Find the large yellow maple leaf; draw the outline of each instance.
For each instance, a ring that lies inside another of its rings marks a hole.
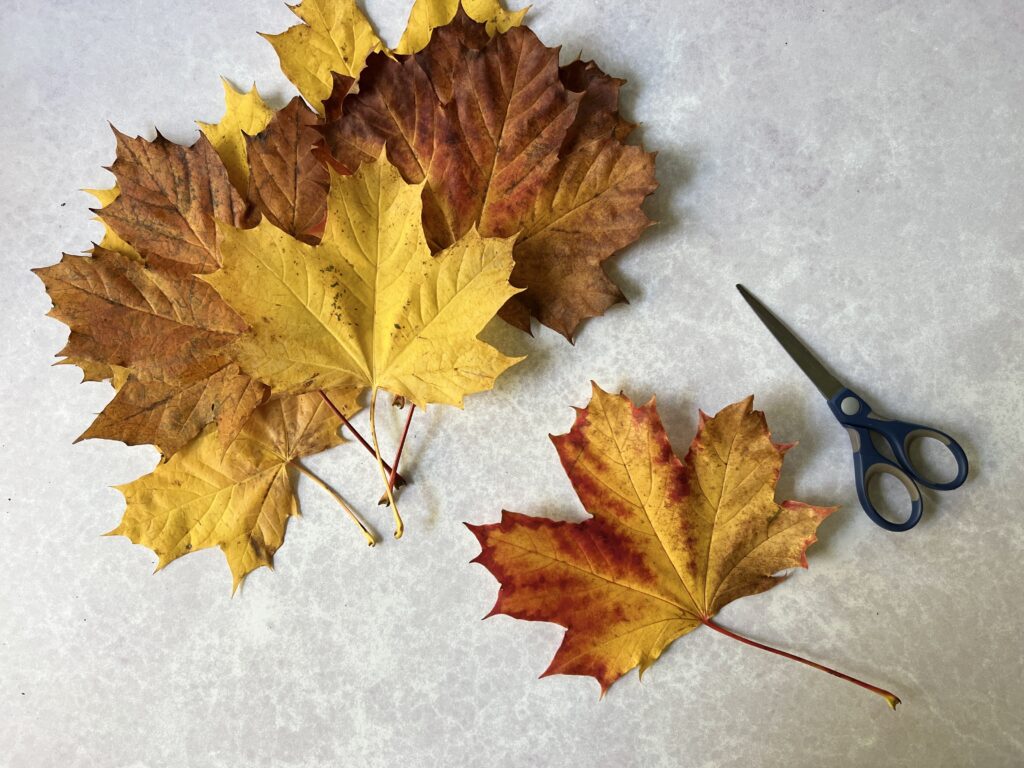
[[[122,535],[153,550],[158,557],[158,570],[185,554],[214,546],[223,550],[233,577],[233,590],[237,588],[247,574],[259,567],[272,565],[274,554],[283,542],[288,519],[298,514],[291,474],[294,469],[324,484],[296,461],[301,457],[319,452],[341,443],[335,417],[319,394],[284,397],[261,406],[225,450],[215,430],[208,430],[150,473],[119,488],[128,503],[121,523],[108,535]],[[348,415],[356,413],[358,390],[331,392],[332,401]],[[371,544],[374,540],[346,505],[345,510],[357,521]]]
[[[682,462],[673,452],[653,401],[638,408],[623,395],[609,395],[595,385],[590,406],[581,410],[570,433],[552,438],[564,467],[584,507],[594,516],[579,524],[504,512],[499,524],[469,526],[483,546],[477,560],[493,573],[502,585],[492,613],[566,626],[564,639],[545,674],[593,675],[604,691],[631,668],[647,669],[673,641],[703,625],[766,650],[774,650],[735,635],[711,621],[732,600],[766,591],[783,580],[780,571],[807,566],[805,551],[816,539],[817,526],[835,509],[792,501],[776,502],[774,494],[784,455],[791,446],[773,443],[762,412],[752,410],[752,397],[729,406],[710,419],[702,413],[696,437]],[[899,700],[890,693],[802,659],[884,696],[893,707]]]
[[[364,164],[353,177],[332,174],[325,231],[318,246],[303,243],[264,220],[255,229],[241,230],[226,225],[220,229],[221,270],[202,276],[252,328],[236,344],[237,359],[245,372],[270,386],[275,393],[300,393],[336,387],[363,387],[371,389],[371,432],[376,440],[373,418],[376,392],[381,388],[422,408],[431,402],[461,406],[466,395],[492,388],[496,377],[520,359],[509,357],[476,337],[504,303],[519,290],[510,286],[512,239],[482,238],[474,231],[437,255],[431,255],[422,227],[422,184],[407,184],[383,155],[377,162]]]
[[[237,344],[237,354],[244,370],[269,385],[276,394],[355,386],[384,389],[423,407],[432,402],[461,406],[465,395],[492,388],[496,377],[516,361],[476,337],[506,300],[518,291],[507,282],[512,268],[511,239],[482,238],[474,232],[436,256],[430,255],[421,224],[421,185],[408,185],[386,159],[365,165],[353,176],[332,175],[327,224],[319,245],[305,244],[265,221],[252,230],[221,227],[222,269],[203,277],[252,328]]]

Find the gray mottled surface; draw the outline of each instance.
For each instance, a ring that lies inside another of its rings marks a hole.
[[[78,188],[107,185],[114,144],[105,120],[126,131],[193,139],[192,119],[218,119],[222,108],[219,75],[258,85],[279,105],[291,95],[271,48],[254,33],[284,29],[291,16],[279,0],[5,1],[0,9],[0,208],[4,216],[0,340],[0,764],[6,766],[672,766],[1014,766],[1024,764],[1022,656],[1022,334],[1024,10],[1018,2],[753,2],[538,0],[531,19],[544,40],[629,78],[626,107],[659,157],[660,190],[649,209],[662,222],[614,265],[632,303],[586,326],[575,348],[546,331],[532,341],[498,327],[491,338],[531,357],[461,412],[440,409],[416,421],[407,469],[417,480],[404,496],[409,535],[369,551],[329,499],[308,483],[299,483],[304,516],[292,523],[275,572],[261,570],[235,599],[220,552],[194,553],[154,577],[149,551],[99,534],[117,524],[123,503],[113,486],[150,470],[154,452],[101,441],[71,444],[111,394],[105,384],[79,385],[75,369],[48,367],[67,330],[43,315],[50,304],[29,269],[88,246],[100,233]],[[676,643],[640,682],[630,674],[601,702],[593,680],[565,677],[536,680],[559,642],[560,628],[499,617],[481,623],[497,592],[491,576],[467,562],[478,550],[460,521],[494,521],[502,508],[572,517],[582,514],[545,435],[566,430],[592,379],[643,400],[655,392],[675,445],[686,448],[700,407],[710,412],[754,391],[779,439],[801,441],[787,463],[780,491],[810,502],[843,504],[811,552],[811,568],[770,593],[732,604],[722,623],[891,687],[905,700],[896,714],[864,690],[700,630]],[[928,519],[909,535],[886,534],[860,514],[853,491],[848,442],[817,395],[751,316],[731,286],[742,279],[804,332],[854,387],[885,410],[940,425],[962,438],[975,468],[966,488],[929,501]],[[366,511],[379,491],[373,467],[357,449],[345,446],[310,462]],[[392,42],[404,24],[405,2],[388,0],[369,8]]]

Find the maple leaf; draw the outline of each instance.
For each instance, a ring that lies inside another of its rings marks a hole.
[[[130,256],[96,247],[91,256],[65,255],[59,264],[34,270],[44,283],[54,303],[50,315],[64,322],[71,330],[68,342],[60,355],[148,371],[155,377],[164,377],[182,371],[235,340],[247,326],[242,318],[220,299],[214,290],[195,277],[152,269]]]
[[[355,94],[345,89],[328,100],[330,119],[324,129],[324,145],[338,169],[353,169],[379,155],[382,146],[408,182],[424,184],[424,225],[431,248],[442,249],[476,226],[483,236],[518,237],[512,283],[526,289],[501,314],[508,321],[528,331],[530,315],[571,339],[583,319],[598,315],[624,297],[604,273],[602,262],[637,238],[650,223],[640,205],[655,188],[653,155],[623,143],[633,127],[618,114],[618,93],[623,81],[606,76],[590,61],[558,67],[558,50],[545,47],[527,27],[514,27],[491,37],[484,26],[459,11],[449,25],[434,29],[429,43],[416,54],[394,58],[378,53],[368,57]]]
[[[222,229],[223,269],[203,277],[252,327],[238,343],[238,358],[245,370],[280,393],[353,386],[385,389],[423,408],[428,402],[461,405],[464,395],[491,388],[495,377],[515,362],[476,337],[514,290],[506,281],[512,266],[510,240],[480,238],[475,232],[435,257],[431,255],[422,236],[420,186],[407,184],[383,157],[378,163],[365,164],[353,177],[332,176],[327,224],[321,244],[313,246],[298,241],[265,221],[252,230]]]
[[[613,682],[637,665],[642,674],[673,641],[702,625],[724,630],[711,620],[728,602],[768,590],[784,579],[778,572],[807,565],[805,549],[816,540],[816,528],[835,508],[813,506],[794,501],[776,502],[773,493],[789,445],[773,444],[762,412],[752,411],[752,397],[727,407],[710,419],[702,413],[697,435],[682,462],[673,452],[653,401],[637,408],[623,395],[610,395],[594,385],[592,400],[567,434],[552,438],[566,472],[590,518],[579,524],[503,512],[500,523],[468,526],[482,546],[479,561],[500,581],[501,589],[491,614],[558,623],[568,631],[545,674],[591,675],[599,681],[603,694]]]
[[[290,470],[295,470],[326,486],[296,460],[342,443],[334,416],[318,394],[284,397],[261,406],[225,451],[214,432],[208,431],[149,474],[118,488],[127,500],[123,520],[107,535],[121,535],[154,551],[158,558],[157,571],[187,553],[216,546],[224,552],[233,577],[233,592],[249,572],[263,566],[272,566],[274,554],[282,544],[289,518],[299,513]],[[358,410],[356,390],[331,392],[332,401],[351,416]],[[373,538],[338,495],[331,492],[360,526],[372,546]]]
[[[252,413],[267,397],[266,387],[240,371],[238,366],[220,357],[210,357],[194,368],[184,379],[170,383],[163,380],[142,378],[132,375],[120,386],[114,398],[76,441],[93,438],[118,440],[130,445],[154,444],[166,457],[174,454],[202,432],[206,425],[216,420],[218,426],[217,434],[224,447],[233,441]]]
[[[216,239],[216,221],[245,225],[248,205],[231,184],[227,171],[209,140],[203,134],[192,147],[184,147],[169,141],[158,133],[154,141],[129,137],[115,130],[117,141],[117,157],[110,169],[116,177],[119,195],[97,212],[105,223],[142,255],[148,264],[179,272],[196,273],[214,271],[220,263]]]
[[[193,276],[149,268],[135,257],[95,247],[91,256],[65,256],[60,263],[34,271],[43,281],[55,305],[50,314],[68,325],[72,331],[62,353],[68,362],[81,366],[87,379],[112,379],[118,392],[80,439],[101,438],[120,440],[131,445],[152,443],[169,456],[201,432],[205,425],[217,419],[224,444],[230,442],[255,407],[266,398],[267,388],[239,371],[224,353],[248,326],[210,287]]]
[[[314,129],[323,121],[303,103],[301,97],[295,97],[284,109],[280,110],[259,134],[246,140],[248,163],[251,170],[248,196],[268,219],[280,229],[305,242],[316,243],[326,215],[328,187],[330,180],[327,168],[311,152],[321,135]]]
[[[265,129],[275,113],[262,99],[255,85],[246,94],[236,90],[228,80],[222,78],[225,98],[225,114],[218,123],[196,122],[221,159],[236,190],[244,195],[249,193],[249,171],[246,147],[246,137],[255,136]]]
[[[288,7],[303,21],[280,34],[262,34],[273,46],[279,57],[282,70],[305,98],[318,112],[323,113],[323,102],[331,93],[333,86],[333,72],[354,77],[358,75],[368,55],[384,47],[371,25],[354,0],[302,0],[298,5]]]
[[[203,277],[252,327],[234,346],[242,369],[280,394],[311,391],[333,387],[370,387],[370,429],[379,466],[396,519],[396,536],[401,535],[402,524],[391,494],[391,480],[381,461],[374,420],[377,390],[383,389],[423,408],[428,402],[461,405],[465,395],[492,388],[496,377],[519,359],[506,356],[476,337],[506,300],[517,292],[507,281],[512,268],[511,240],[481,238],[475,231],[434,257],[427,246],[422,229],[421,186],[406,184],[383,156],[378,162],[364,164],[353,177],[332,176],[325,230],[320,245],[305,244],[265,221],[252,230],[221,228],[223,269]]]

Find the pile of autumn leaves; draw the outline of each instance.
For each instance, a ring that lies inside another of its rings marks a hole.
[[[110,380],[117,394],[82,436],[157,446],[163,459],[154,472],[122,487],[128,508],[115,532],[153,549],[162,566],[188,552],[217,545],[225,552],[236,586],[254,569],[270,563],[297,508],[290,471],[312,475],[297,460],[340,443],[338,424],[368,400],[373,447],[400,535],[403,526],[392,494],[398,472],[381,461],[374,416],[380,389],[415,408],[438,403],[461,406],[465,395],[493,388],[495,378],[516,361],[476,337],[495,315],[528,332],[532,317],[571,339],[580,323],[623,299],[601,263],[637,238],[649,223],[640,206],[655,187],[653,156],[626,141],[633,127],[618,114],[619,81],[583,60],[559,67],[558,50],[546,47],[521,23],[525,11],[509,13],[492,0],[474,0],[461,9],[450,0],[417,0],[399,47],[388,51],[352,0],[306,0],[293,9],[303,23],[269,38],[301,95],[276,112],[254,90],[243,94],[226,85],[227,113],[190,147],[117,134],[114,189],[94,190],[106,236],[87,256],[66,255],[59,264],[38,270],[54,303],[52,314],[72,329],[62,360],[81,367],[87,380]],[[371,544],[376,537],[336,493]]]
[[[403,524],[393,497],[408,421],[391,466],[381,459],[375,415],[380,390],[412,412],[429,404],[461,405],[466,395],[492,388],[497,376],[517,362],[476,337],[495,316],[527,332],[533,318],[571,339],[581,322],[623,299],[601,265],[649,226],[640,205],[655,188],[653,156],[626,142],[633,127],[618,114],[619,81],[588,62],[558,63],[558,54],[493,0],[416,0],[399,47],[388,51],[352,0],[305,0],[293,9],[303,23],[269,39],[301,95],[276,112],[253,90],[243,95],[226,84],[227,113],[190,147],[117,134],[116,187],[94,191],[106,234],[90,253],[38,270],[54,303],[52,314],[72,330],[61,361],[82,367],[86,380],[109,380],[118,392],[82,436],[156,445],[163,457],[155,471],[121,488],[128,505],[116,532],[154,550],[160,567],[193,550],[216,546],[224,551],[237,587],[250,571],[270,563],[297,508],[291,475],[302,472],[337,500],[372,545],[377,537],[345,500],[298,460],[341,443],[340,422],[375,456],[399,536]],[[567,630],[546,674],[592,675],[604,690],[634,666],[644,672],[672,642],[702,625],[765,650],[774,650],[724,629],[712,619],[724,605],[776,586],[781,571],[806,565],[805,552],[831,509],[773,498],[787,445],[773,443],[763,415],[746,399],[702,420],[683,460],[673,452],[653,401],[641,406],[596,388],[569,433],[552,438],[563,466],[590,518],[574,523],[503,512],[500,522],[469,526],[482,546],[478,559],[502,584],[493,613],[557,623]],[[871,690],[896,707],[895,694],[790,654],[781,653]],[[348,421],[368,399],[371,446]]]

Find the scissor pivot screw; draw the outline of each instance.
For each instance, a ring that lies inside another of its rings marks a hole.
[[[846,397],[841,401],[840,406],[841,411],[846,415],[851,416],[857,414],[860,410],[860,402],[854,397]]]

